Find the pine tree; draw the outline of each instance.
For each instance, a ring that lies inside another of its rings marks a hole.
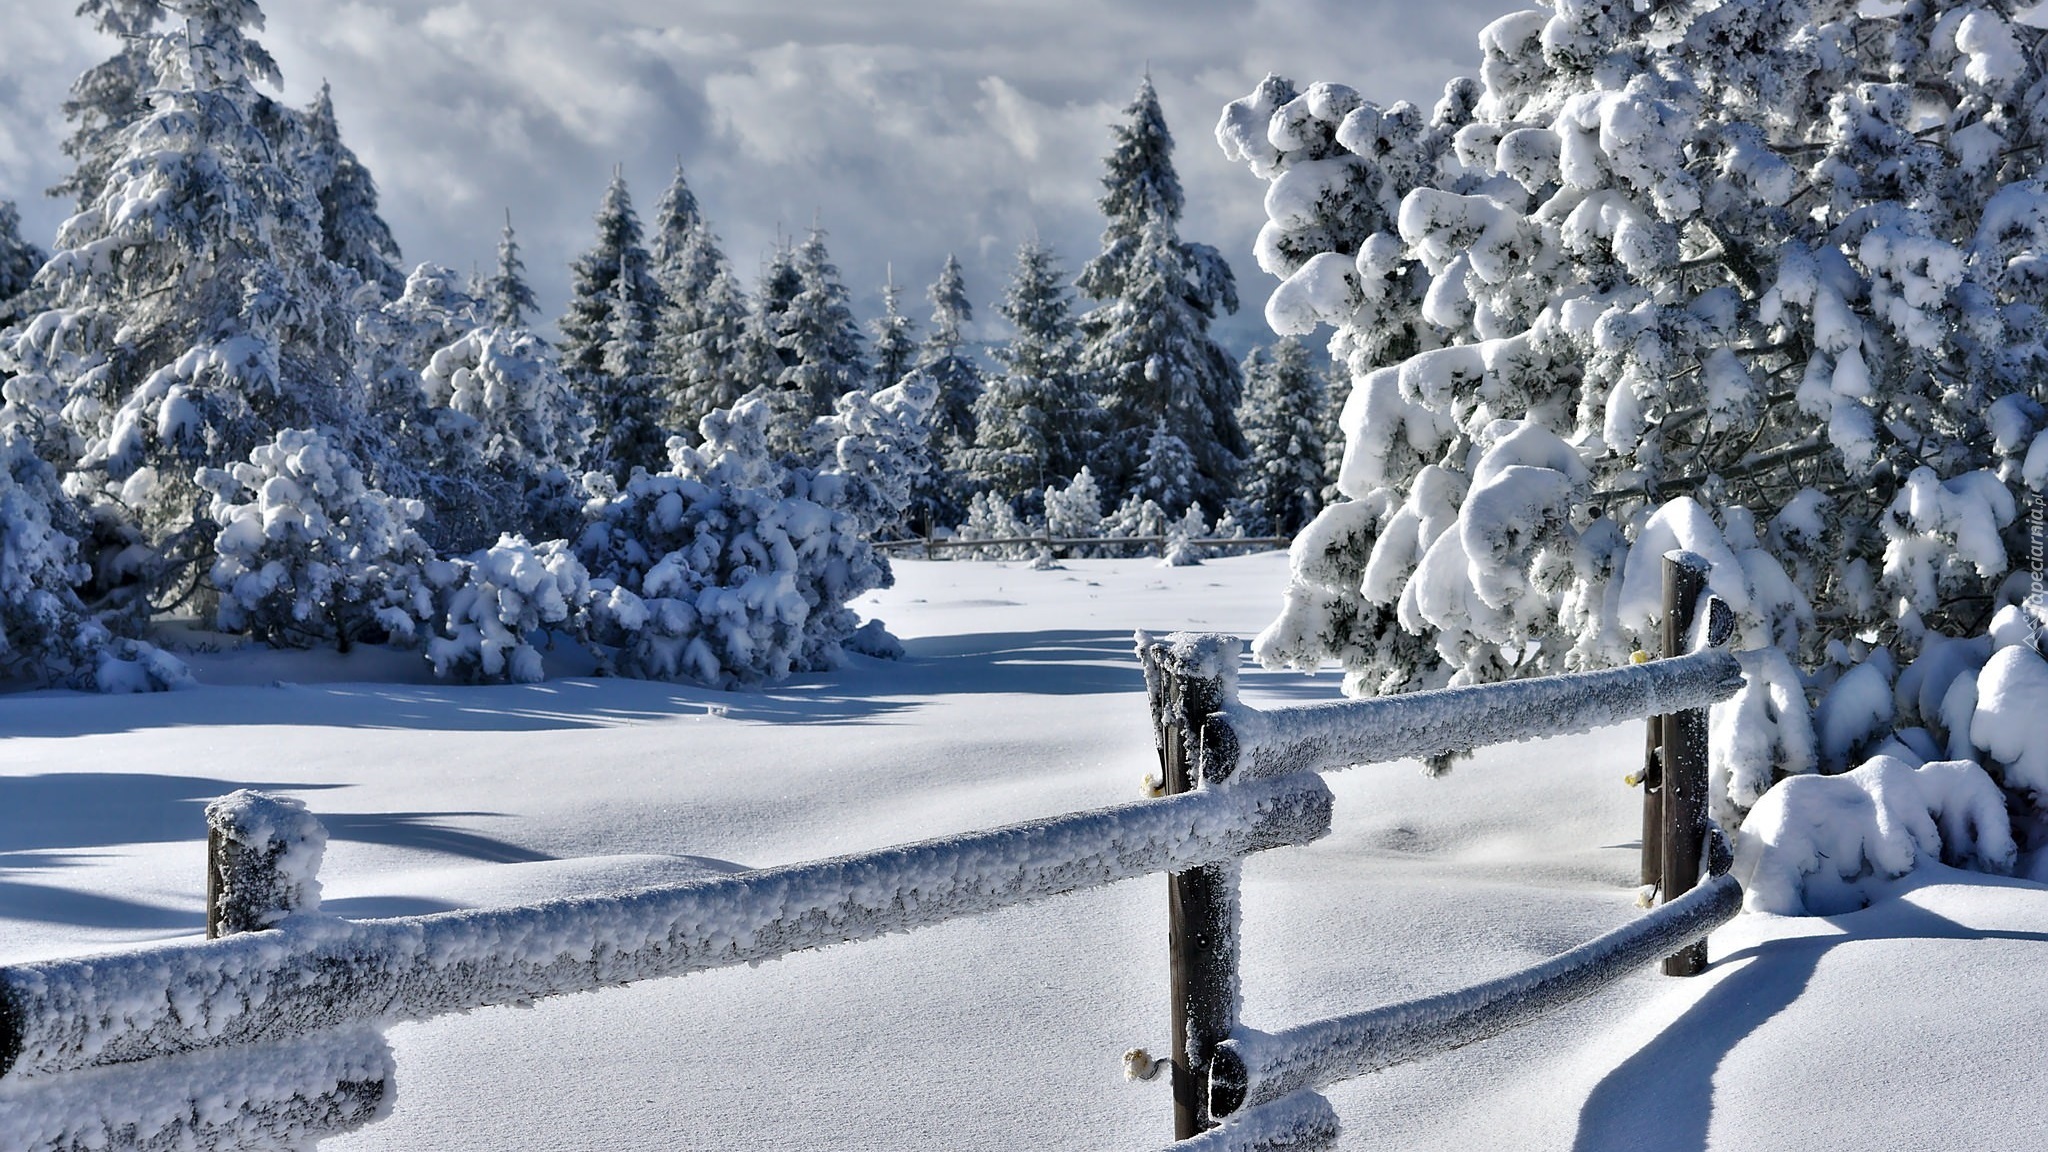
[[[671,181],[657,205],[649,249],[656,279],[666,290],[688,262],[687,251],[695,234],[705,223],[694,193],[688,186],[679,160]]]
[[[844,287],[826,249],[823,230],[814,229],[792,258],[797,290],[780,312],[772,315],[771,331],[786,366],[775,382],[769,437],[772,450],[798,461],[809,460],[816,451],[809,441],[812,421],[832,413],[837,397],[864,385],[867,375],[860,333],[850,309]]]
[[[980,369],[971,356],[962,353],[966,343],[965,326],[972,321],[972,309],[958,260],[949,253],[940,275],[927,292],[933,307],[931,333],[923,343],[918,365],[937,389],[937,400],[931,416],[931,432],[937,457],[950,462],[973,445],[975,428],[974,405],[983,388]]]
[[[525,278],[525,267],[520,254],[508,208],[505,225],[501,234],[496,271],[482,286],[487,316],[491,323],[503,327],[522,328],[526,326],[526,314],[539,311],[537,301]]]
[[[1005,371],[990,379],[975,405],[975,444],[964,456],[966,476],[972,487],[988,489],[1015,503],[1027,516],[1044,506],[1046,486],[1072,477],[1090,458],[1093,438],[1100,416],[1079,366],[1080,336],[1071,312],[1071,301],[1051,248],[1034,241],[1019,249],[1017,269],[998,311],[1015,329],[1011,340],[992,353]]]
[[[622,482],[636,468],[651,472],[660,472],[666,463],[666,435],[662,428],[658,382],[652,372],[653,349],[645,337],[652,325],[644,303],[634,297],[629,269],[622,267],[614,283],[614,298],[609,337],[603,348],[602,366],[610,386],[602,395],[600,405],[589,412],[595,428],[592,457]]]
[[[29,295],[35,275],[47,257],[42,250],[21,237],[18,211],[14,202],[0,199],[0,330],[4,330],[23,319],[28,313],[31,303]]]
[[[1242,367],[1247,384],[1239,418],[1248,443],[1248,456],[1240,481],[1240,494],[1233,510],[1252,535],[1293,535],[1308,523],[1321,506],[1321,493],[1326,481],[1322,420],[1327,409],[1325,382],[1310,364],[1308,350],[1290,335],[1277,341],[1263,356],[1257,349],[1246,358]]]
[[[85,71],[73,83],[62,111],[75,128],[60,148],[75,163],[71,175],[48,190],[51,196],[71,196],[81,209],[99,198],[109,169],[121,151],[121,134],[152,110],[148,93],[157,75],[149,57],[150,35],[166,14],[162,0],[82,0],[76,14],[90,18],[99,31],[120,41],[121,47],[113,57]]]
[[[212,526],[199,517],[193,470],[235,462],[283,427],[326,427],[352,452],[364,453],[361,386],[353,372],[352,321],[345,299],[349,278],[323,255],[319,205],[271,134],[292,129],[291,120],[267,119],[252,82],[278,79],[269,57],[244,31],[262,18],[249,0],[166,0],[167,30],[142,35],[154,73],[149,113],[119,132],[119,155],[106,168],[97,195],[61,229],[47,274],[50,308],[20,328],[5,352],[21,390],[57,402],[78,450],[81,489],[95,486],[134,517],[176,573],[203,554]]]
[[[559,347],[561,368],[592,419],[592,446],[637,444],[643,441],[636,427],[613,428],[611,421],[627,413],[646,411],[647,397],[619,395],[621,388],[653,388],[656,379],[646,372],[623,381],[611,374],[606,361],[647,364],[655,337],[653,320],[661,305],[661,292],[651,273],[651,259],[641,242],[642,232],[622,173],[615,173],[597,213],[597,244],[573,263],[570,305],[559,323],[563,339]],[[634,463],[658,467],[659,460],[599,458],[591,463],[622,478]]]
[[[912,369],[918,354],[918,346],[914,339],[915,321],[901,313],[899,304],[901,291],[890,276],[883,288],[884,315],[871,322],[874,362],[873,375],[874,387],[887,387],[899,381]]]
[[[1103,303],[1080,319],[1085,340],[1082,366],[1099,388],[1109,436],[1106,451],[1112,493],[1131,492],[1161,423],[1191,454],[1197,468],[1192,498],[1219,510],[1231,495],[1244,444],[1235,414],[1243,386],[1235,362],[1209,336],[1208,325],[1221,312],[1236,311],[1235,283],[1226,261],[1210,246],[1181,241],[1176,231],[1184,196],[1171,162],[1172,140],[1148,76],[1126,111],[1128,121],[1117,128],[1103,181],[1104,251],[1085,267],[1077,283],[1084,294]]]
[[[378,197],[374,179],[352,150],[342,143],[328,85],[324,81],[316,98],[303,115],[307,143],[295,161],[320,204],[326,258],[355,271],[365,283],[378,285],[388,298],[395,298],[404,289],[405,275],[399,271],[400,251],[386,223],[377,212]]]
[[[715,235],[704,218],[679,166],[658,207],[653,255],[657,283],[663,294],[657,318],[653,365],[661,381],[664,426],[695,444],[701,419],[712,410],[729,407],[754,384],[741,374],[747,350],[747,303]]]

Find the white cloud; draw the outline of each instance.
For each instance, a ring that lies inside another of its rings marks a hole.
[[[492,260],[502,207],[511,207],[545,310],[558,311],[567,293],[567,262],[590,241],[590,217],[614,166],[622,163],[643,213],[650,211],[678,157],[739,269],[753,271],[765,247],[820,220],[862,313],[875,312],[885,267],[918,296],[949,250],[960,253],[976,301],[999,298],[1016,245],[1037,234],[1056,246],[1070,271],[1094,254],[1101,225],[1093,207],[1110,130],[1148,63],[1180,146],[1176,157],[1189,200],[1183,235],[1217,245],[1239,265],[1246,308],[1232,327],[1241,339],[1260,330],[1256,307],[1270,286],[1246,255],[1262,217],[1260,183],[1223,160],[1209,139],[1220,104],[1249,90],[1265,72],[1350,82],[1374,99],[1432,101],[1449,75],[1477,69],[1476,30],[1514,0],[1439,0],[1422,16],[1404,0],[1118,0],[952,0],[945,4],[796,0],[694,0],[683,18],[670,0],[272,0],[264,40],[278,58],[292,103],[307,101],[323,77],[331,82],[344,136],[377,174],[388,216],[408,256],[465,268]],[[69,13],[73,0],[0,0],[9,49],[0,60],[0,195],[22,200],[27,224],[45,239],[65,210],[38,197],[65,169],[57,108],[71,77],[110,49]],[[982,331],[998,334],[984,303]]]

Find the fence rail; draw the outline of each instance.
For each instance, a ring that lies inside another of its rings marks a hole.
[[[922,549],[930,559],[937,551],[1014,546],[1030,546],[1045,549],[1090,547],[1147,546],[1162,549],[1171,537],[1160,534],[1106,537],[1055,537],[1046,535],[977,539],[957,538],[928,538],[871,542],[871,547],[881,550]],[[1223,549],[1232,547],[1285,548],[1291,543],[1292,537],[1269,536],[1265,537],[1211,537],[1189,538],[1188,545],[1210,549]]]
[[[1704,707],[1740,686],[1739,663],[1723,650],[1727,621],[1711,613],[1699,650],[1685,652],[1702,563],[1677,553],[1667,559],[1666,658],[1632,667],[1379,699],[1259,710],[1236,699],[1237,638],[1194,634],[1138,638],[1160,762],[1159,798],[830,859],[618,894],[561,899],[522,907],[357,922],[292,910],[309,897],[283,841],[325,838],[316,823],[258,814],[242,828],[223,801],[210,810],[209,927],[223,938],[0,969],[0,1122],[56,1123],[53,1102],[106,1094],[75,1073],[167,1057],[153,1068],[171,1069],[188,1054],[261,1043],[283,1050],[316,1029],[361,1039],[361,1025],[406,1020],[744,963],[904,931],[1150,874],[1167,873],[1174,1125],[1181,1152],[1304,1151],[1334,1147],[1340,1124],[1318,1087],[1483,1039],[1532,1020],[1688,944],[1665,970],[1686,975],[1704,963],[1703,936],[1737,912],[1742,894],[1722,864],[1696,888],[1698,859],[1673,865],[1674,846],[1704,843]],[[1661,883],[1666,903],[1633,923],[1527,969],[1461,990],[1260,1033],[1239,1021],[1239,860],[1260,851],[1315,842],[1330,830],[1333,798],[1320,773],[1359,764],[1441,756],[1485,745],[1585,730],[1648,716],[1660,764],[1649,793],[1644,875]],[[311,1099],[344,1128],[375,1118],[389,1092],[388,1050],[362,1042],[339,1049],[310,1048],[282,1100],[244,1106],[250,1131],[288,1125]],[[95,1127],[34,1146],[99,1148]],[[195,1139],[175,1108],[163,1116],[162,1141]]]

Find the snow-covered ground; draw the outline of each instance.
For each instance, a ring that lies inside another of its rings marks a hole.
[[[193,656],[200,690],[116,699],[46,692],[0,699],[0,962],[67,955],[199,932],[204,801],[245,785],[302,797],[329,827],[325,909],[368,917],[491,904],[806,859],[1133,799],[1154,762],[1131,630],[1255,631],[1274,611],[1285,559],[1273,553],[1169,570],[1149,561],[1076,561],[1048,572],[1017,564],[899,562],[897,586],[857,604],[905,639],[910,654],[743,695],[577,675],[571,654],[538,686],[458,687],[432,682],[416,655],[229,651]],[[1156,877],[908,935],[732,969],[391,1029],[399,1090],[390,1118],[322,1145],[329,1149],[1145,1148],[1167,1142],[1171,1110],[1165,1085],[1122,1080],[1124,1049],[1167,1047],[1163,882]],[[1899,897],[1832,920],[1745,916],[1714,937],[1710,973],[1686,982],[1646,972],[1520,1032],[1332,1090],[1350,1148],[1866,1149],[2048,1146],[2048,1114],[2032,1084],[2048,1013],[2048,889],[1923,866]],[[1266,1028],[1454,987],[1524,966],[1638,915],[1633,903],[1640,796],[1620,782],[1641,755],[1639,724],[1483,753],[1436,781],[1401,763],[1335,773],[1336,830],[1316,845],[1257,856],[1245,866],[1245,1019]],[[1330,697],[1337,680],[1246,670],[1246,698],[1265,705]]]

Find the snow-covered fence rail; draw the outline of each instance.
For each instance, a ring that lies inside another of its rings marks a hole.
[[[1501,1034],[1593,993],[1709,932],[1739,913],[1743,893],[1734,878],[1724,873],[1631,923],[1527,969],[1463,989],[1304,1024],[1273,1034],[1242,1028],[1218,1049],[1211,1064],[1208,1090],[1210,1111],[1219,1118],[1301,1091],[1336,1083]]]
[[[1314,841],[1330,828],[1331,794],[1318,776],[1307,774],[1242,787],[1147,801],[853,855],[620,894],[560,899],[525,907],[356,922],[304,913],[277,921],[276,929],[82,959],[0,967],[0,1075],[12,1080],[296,1035],[353,1022],[406,1020],[780,957],[792,952],[881,936],[1148,874],[1196,869],[1270,848]]]
[[[1713,876],[1698,888],[1698,859],[1673,868],[1672,848],[1688,844],[1696,857],[1706,844],[1704,707],[1732,695],[1743,684],[1739,661],[1721,648],[1733,624],[1724,605],[1712,601],[1701,647],[1683,655],[1702,581],[1695,557],[1674,553],[1666,563],[1665,658],[1612,670],[1355,701],[1264,710],[1244,705],[1235,694],[1240,641],[1230,636],[1179,634],[1158,642],[1139,634],[1161,764],[1161,792],[1232,791],[1266,781],[1412,757],[1431,762],[1483,746],[1585,731],[1632,719],[1651,719],[1662,734],[1666,768],[1660,797],[1662,886],[1667,902],[1637,921],[1528,969],[1458,991],[1264,1033],[1241,1025],[1238,974],[1239,872],[1235,861],[1169,876],[1170,1012],[1177,1148],[1250,1147],[1333,1147],[1336,1128],[1315,1089],[1409,1060],[1446,1051],[1517,1027],[1612,983],[1661,955],[1670,974],[1691,974],[1704,966],[1703,937],[1740,910],[1741,892],[1718,852]]]

